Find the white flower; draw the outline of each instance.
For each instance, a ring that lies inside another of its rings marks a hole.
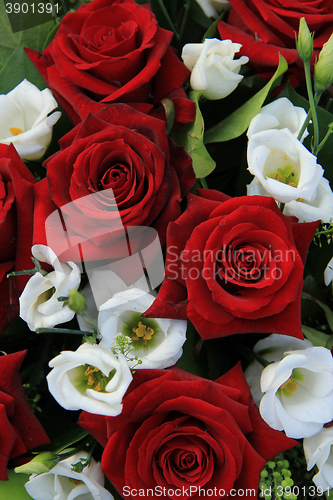
[[[86,459],[88,455],[86,451],[82,451],[73,456],[61,461],[49,472],[36,475],[32,474],[25,486],[26,492],[35,500],[113,500],[111,493],[103,487],[104,483],[104,476],[100,464],[96,463],[92,457],[90,466],[85,467],[80,474],[71,470],[71,465],[76,463],[81,459]]]
[[[323,169],[317,162],[316,157],[309,152],[295,137],[289,129],[271,129],[262,131],[252,135],[249,140],[247,153],[248,163],[248,170],[256,177],[256,182],[262,186],[267,192],[271,196],[276,200],[282,203],[287,203],[300,198],[309,202],[316,196],[316,191],[323,175]]]
[[[55,112],[49,115],[57,106],[57,103],[49,89],[45,89],[41,92],[35,85],[24,79],[19,85],[6,95],[0,95],[1,124],[0,125],[0,143],[7,144],[13,143],[18,153],[23,159],[32,160],[37,160],[42,157],[51,141],[52,135],[52,128],[61,116],[61,112]]]
[[[60,405],[69,410],[83,410],[93,414],[97,414],[109,416],[115,416],[120,414],[122,410],[122,399],[132,380],[132,376],[125,357],[121,354],[117,357],[111,352],[98,345],[93,345],[86,343],[80,346],[76,351],[64,351],[50,361],[49,366],[53,368],[47,377],[48,386],[51,393]]]
[[[333,194],[328,181],[326,178],[322,177],[314,194],[310,202],[303,199],[292,200],[291,202],[286,203],[283,211],[284,215],[293,216],[297,217],[302,222],[311,222],[321,220],[327,223],[333,218]],[[259,184],[255,177],[252,182],[247,187],[247,194],[250,196],[256,195],[265,196],[270,196],[260,183]]]
[[[292,351],[303,350],[314,345],[308,340],[302,340],[289,336],[277,334],[271,334],[271,335],[257,342],[253,349],[254,352],[262,357],[268,362],[280,361],[284,356],[287,351]],[[257,361],[255,360],[249,364],[244,373],[252,394],[254,400],[257,405],[259,405],[260,401],[263,396],[263,394],[260,389],[260,378],[264,367]]]
[[[320,431],[324,424],[333,419],[333,361],[331,351],[323,347],[313,347],[304,350],[287,352],[285,357],[280,361],[269,365],[263,370],[261,378],[261,389],[265,394],[261,401],[259,409],[262,417],[273,429],[284,430],[288,437],[296,438],[309,437]]]
[[[327,287],[332,281],[333,279],[333,257],[332,257],[327,266],[324,273],[324,280]]]
[[[181,57],[188,69],[192,72],[190,82],[193,89],[203,91],[203,96],[211,100],[220,99],[227,96],[234,91],[238,84],[242,80],[243,76],[238,74],[242,65],[248,62],[248,57],[243,56],[234,61],[234,55],[241,49],[241,44],[234,43],[230,40],[207,39],[201,44],[186,44],[183,48]]]
[[[61,323],[69,321],[74,317],[75,313],[64,302],[58,301],[58,297],[67,297],[70,290],[79,288],[80,282],[80,271],[77,265],[71,261],[64,264],[60,263],[56,255],[49,247],[42,245],[34,245],[32,248],[32,253],[39,261],[49,263],[55,270],[45,275],[38,272],[30,278],[20,297],[20,315],[27,323],[30,329],[34,331],[38,328],[45,327],[49,328]]]
[[[325,223],[329,223],[333,216],[333,194],[328,180],[323,177],[320,182],[313,196],[310,201],[302,200],[300,199],[291,201],[285,205],[284,214],[297,217],[302,222],[310,222],[320,220]]]
[[[223,9],[225,10],[229,10],[230,6],[229,1],[227,0],[196,0],[204,12],[207,17],[211,17],[216,18],[218,17],[219,13],[221,13]]]
[[[276,129],[280,130],[285,128],[289,129],[296,138],[307,116],[305,109],[300,107],[294,106],[290,100],[284,97],[282,97],[261,108],[259,114],[254,117],[251,122],[247,134],[248,138],[259,132],[271,129]],[[308,134],[307,129],[303,134],[302,141]]]
[[[304,451],[308,466],[308,470],[312,469],[315,465],[318,467],[319,471],[312,479],[317,488],[321,488],[325,491],[333,488],[333,455],[332,451],[333,441],[333,427],[327,427],[329,428],[324,428],[318,433],[311,437],[304,439],[303,443]]]
[[[102,337],[100,345],[110,350],[118,333],[126,335],[132,339],[132,346],[131,357],[137,356],[143,363],[135,368],[158,368],[163,369],[175,364],[182,354],[182,347],[186,339],[187,322],[182,320],[142,318],[141,314],[147,310],[155,300],[154,296],[136,288],[114,294],[112,298],[100,307],[98,322],[99,331]],[[136,361],[129,364],[134,367]]]

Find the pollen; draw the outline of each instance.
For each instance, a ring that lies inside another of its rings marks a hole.
[[[141,321],[138,322],[138,326],[137,328],[133,328],[133,331],[136,335],[132,337],[132,340],[139,340],[140,338],[145,340],[146,341],[151,340],[153,333],[154,335],[154,330],[148,326],[144,325]]]
[[[294,393],[297,389],[297,383],[293,381],[293,377],[291,376],[290,375],[289,379],[284,382],[280,387],[281,390],[285,390],[286,391],[290,394]]]
[[[10,133],[14,136],[20,135],[21,134],[25,132],[20,128],[16,127],[10,127],[9,129]]]

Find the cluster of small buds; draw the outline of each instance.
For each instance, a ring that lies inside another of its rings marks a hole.
[[[291,472],[289,469],[289,464],[288,460],[278,460],[267,462],[260,475],[259,490],[260,492],[259,497],[267,500],[271,500],[272,498],[279,499],[297,500],[297,498],[290,489],[295,484],[291,476]]]
[[[325,236],[328,244],[331,244],[333,240],[333,220],[328,224],[324,224],[319,228],[317,230],[314,237],[314,243],[320,247],[322,247],[321,236]]]
[[[130,362],[136,361],[137,362],[135,366],[133,368],[138,365],[142,364],[142,360],[138,358],[138,356],[133,357],[129,357],[129,354],[134,348],[132,341],[132,340],[129,336],[121,334],[118,334],[114,339],[113,347],[111,349],[112,353],[116,356],[120,353],[124,355],[126,359]],[[132,372],[132,373],[136,373],[133,370],[132,368]]]

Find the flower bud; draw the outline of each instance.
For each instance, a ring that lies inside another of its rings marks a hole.
[[[42,452],[36,456],[29,462],[25,464],[14,469],[16,473],[22,473],[30,475],[31,474],[39,474],[43,473],[48,472],[59,463],[60,457],[56,454],[52,452]]]
[[[327,87],[333,83],[333,33],[327,42],[323,45],[322,49],[319,54],[319,58],[315,65],[314,74],[315,89],[319,92],[322,93]]]
[[[77,313],[81,313],[85,312],[87,308],[86,299],[84,295],[76,289],[73,289],[68,292],[69,299],[68,302],[69,308],[76,312]]]
[[[310,60],[313,52],[313,36],[310,32],[304,17],[303,16],[300,20],[298,37],[296,43],[298,54],[302,61],[306,62]]]

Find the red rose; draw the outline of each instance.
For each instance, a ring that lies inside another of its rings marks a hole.
[[[26,401],[19,373],[20,367],[25,357],[27,351],[21,351],[13,354],[5,355],[0,357],[0,479],[3,480],[7,479],[7,468],[8,460],[15,458],[39,446],[50,443],[48,437]]]
[[[7,279],[6,276],[10,271],[28,269],[32,268],[31,252],[33,221],[33,186],[36,180],[27,168],[12,145],[8,146],[0,144],[0,299],[0,332],[14,319],[18,312],[18,297],[28,278],[24,277],[11,278]]]
[[[313,61],[317,58],[322,45],[327,41],[333,30],[333,5],[331,0],[312,0],[305,2],[298,0],[275,1],[271,0],[230,0],[231,9],[227,23],[218,21],[218,29],[222,39],[230,39],[234,42],[243,44],[239,54],[248,56],[255,71],[259,73],[274,71],[278,65],[280,53],[286,60],[288,65],[292,65],[292,71],[304,78],[303,64],[298,56],[295,44],[295,35],[298,31],[300,18],[304,17],[311,32],[315,32]]]
[[[165,240],[166,225],[180,216],[180,199],[187,194],[195,179],[190,158],[182,147],[177,146],[172,139],[167,137],[164,122],[135,110],[127,105],[115,104],[87,118],[60,140],[61,151],[49,158],[44,164],[47,168],[47,178],[36,184],[35,221],[34,243],[47,243],[45,235],[45,221],[48,215],[60,207],[67,216],[66,223],[69,233],[61,241],[61,232],[55,234],[51,246],[58,256],[62,251],[61,246],[70,236],[73,246],[76,241],[84,244],[84,257],[86,261],[124,257],[123,242],[127,248],[127,242],[122,240],[118,251],[115,241],[119,241],[114,234],[117,228],[121,234],[122,224],[126,227],[151,226],[158,232],[161,240]],[[67,253],[63,258],[76,260],[76,257]],[[88,196],[88,203],[81,199]],[[92,203],[89,195],[95,195]]]
[[[229,372],[214,382],[197,377],[177,368],[169,370],[137,370],[132,383],[123,401],[123,411],[119,416],[111,418],[82,413],[79,420],[80,425],[95,437],[105,449],[102,456],[101,468],[121,495],[130,499],[141,496],[157,499],[163,490],[162,498],[199,499],[205,494],[198,488],[205,490],[210,498],[227,498],[230,491],[233,498],[248,497],[257,498],[259,476],[265,462],[295,444],[293,440],[286,438],[282,433],[272,430],[261,418],[239,364]]]
[[[186,123],[195,120],[195,104],[188,100],[182,88],[190,73],[169,45],[174,34],[159,27],[154,14],[150,10],[150,6],[140,6],[133,0],[95,0],[82,6],[76,12],[67,14],[61,21],[59,28],[53,40],[41,55],[37,52],[27,49],[27,53],[70,118],[72,122],[76,124],[90,113],[95,113],[110,103],[119,102],[132,103],[139,110],[147,113],[164,98],[168,97],[174,101],[176,112],[176,121]]]
[[[190,195],[187,209],[177,221],[169,225],[167,233],[167,255],[164,280],[157,298],[145,315],[154,317],[187,318],[192,322],[203,339],[208,339],[242,333],[267,333],[274,332],[302,338],[301,326],[300,303],[303,280],[303,262],[318,223],[294,223],[292,218],[282,215],[272,197],[248,196],[231,199],[219,192],[210,190],[199,190],[201,197]]]

